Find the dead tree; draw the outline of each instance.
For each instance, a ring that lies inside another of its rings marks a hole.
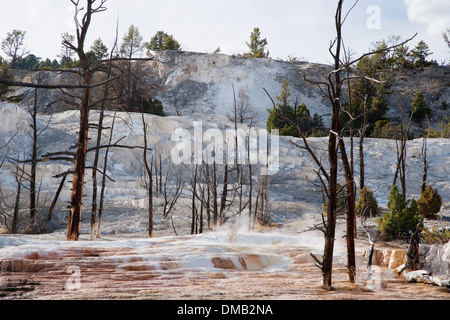
[[[421,191],[422,193],[426,190],[428,173],[429,166],[427,158],[427,143],[429,136],[429,127],[428,115],[426,115],[428,127],[427,134],[427,136],[423,138],[422,153],[423,169],[422,184]]]
[[[402,269],[398,272],[399,276],[403,271],[407,270],[408,271],[414,271],[419,269],[420,265],[419,235],[421,229],[420,224],[422,223],[420,223],[416,226],[416,230],[412,233],[411,232],[411,237],[410,241],[406,255],[406,260],[405,264]]]
[[[342,28],[348,15],[358,2],[356,1],[345,16],[343,14],[343,0],[338,3],[335,19],[336,32],[337,34],[336,39],[331,43],[330,52],[334,61],[334,69],[329,73],[327,82],[320,82],[308,81],[317,85],[325,96],[329,99],[332,107],[331,125],[330,130],[328,148],[328,153],[330,170],[328,182],[328,195],[327,222],[324,227],[325,233],[325,246],[323,259],[319,265],[321,267],[324,277],[324,287],[329,290],[331,286],[332,258],[334,231],[336,223],[336,208],[337,190],[336,186],[337,168],[337,148],[339,149],[345,177],[346,189],[347,227],[346,233],[347,247],[347,267],[350,282],[354,282],[356,274],[356,264],[355,257],[354,236],[356,227],[355,222],[355,192],[352,165],[348,158],[342,131],[342,126],[340,122],[340,114],[343,109],[341,104],[342,96],[342,86],[345,81],[354,78],[362,78],[350,76],[341,77],[342,72],[365,57],[379,53],[389,51],[406,43],[414,38],[414,36],[400,44],[396,44],[392,46],[370,52],[363,55],[356,59],[347,61],[342,64],[341,57],[341,50],[345,50],[342,33]],[[377,80],[366,77],[362,77],[366,79],[377,82]]]
[[[16,167],[16,183],[20,182],[20,186],[18,187],[16,200],[20,200],[20,192],[24,189],[28,190],[29,196],[29,208],[28,206],[30,222],[27,228],[27,232],[34,231],[38,218],[38,214],[42,213],[38,209],[40,194],[40,188],[41,184],[37,180],[37,170],[39,161],[39,155],[41,152],[42,146],[40,145],[38,140],[40,135],[47,129],[51,120],[51,116],[47,123],[43,128],[39,128],[37,117],[39,108],[38,99],[38,89],[34,88],[34,100],[32,106],[28,104],[28,110],[31,120],[29,125],[32,131],[25,133],[29,136],[31,143],[31,151],[29,155],[29,160],[20,160],[19,157],[15,158],[8,157],[8,158],[12,165]],[[40,80],[40,72],[38,75],[38,84]],[[30,169],[27,170],[26,164],[29,164]],[[27,144],[27,140],[22,143]],[[16,209],[14,213],[19,213]],[[29,186],[25,186],[27,182]],[[48,201],[46,198],[44,202]]]
[[[38,90],[36,87],[34,90],[34,100],[32,106],[28,106],[28,110],[31,120],[30,127],[32,131],[28,134],[31,140],[32,145],[31,149],[30,160],[30,172],[27,174],[29,182],[29,194],[30,202],[29,204],[30,218],[33,219],[35,218],[37,211],[38,200],[39,195],[37,189],[38,186],[36,174],[39,161],[39,155],[41,151],[41,147],[38,140],[40,135],[47,129],[51,120],[51,116],[47,123],[44,127],[40,129],[38,125],[37,117],[39,108],[38,99]],[[38,73],[38,84],[40,81],[40,73]]]
[[[192,235],[198,233],[198,212],[196,202],[197,193],[199,169],[199,165],[195,163],[193,171],[193,176],[190,182],[190,186],[192,195],[191,202],[191,230],[190,234]],[[201,207],[203,207],[202,204]]]
[[[254,213],[253,225],[256,225],[257,222],[261,225],[266,225],[270,220],[270,204],[268,194],[270,184],[269,175],[261,175],[259,180],[256,186],[256,195]]]
[[[209,197],[206,196],[206,192],[207,188],[204,186],[208,184],[205,181],[205,172],[204,167],[203,169],[204,164],[195,164],[191,170],[191,177],[188,188],[191,193],[191,229],[190,233],[193,234],[203,233],[203,214],[205,207],[208,211],[209,207]],[[198,206],[197,201],[201,202]],[[200,209],[200,214],[198,212]]]
[[[225,211],[227,203],[227,198],[229,182],[229,165],[225,163],[223,178],[222,191],[220,199],[219,225],[223,225],[225,220]]]
[[[210,165],[206,162],[204,162],[199,169],[202,171],[198,174],[202,177],[201,185],[197,188],[192,188],[192,185],[190,189],[195,191],[197,199],[199,200],[206,211],[206,216],[207,228],[208,230],[212,229],[211,224],[211,213],[214,217],[214,208],[212,198],[212,191],[215,188],[212,181],[211,176],[211,169]],[[203,231],[203,223],[201,226],[202,233]]]
[[[28,108],[29,113],[31,117],[31,121],[30,126],[32,130],[29,135],[31,139],[32,143],[30,158],[31,159],[30,166],[30,172],[27,174],[29,182],[29,195],[30,201],[29,205],[30,217],[33,223],[36,218],[38,212],[39,198],[40,194],[39,189],[41,184],[37,180],[37,170],[39,161],[39,157],[42,151],[42,147],[39,143],[39,137],[45,132],[49,125],[51,120],[51,116],[47,123],[43,128],[39,128],[37,118],[39,108],[38,103],[38,90],[36,87],[34,90],[34,99],[33,106]],[[38,77],[40,80],[40,73]]]
[[[85,8],[79,8],[80,0],[71,0],[75,8],[75,13],[74,18],[76,25],[76,36],[77,44],[75,45],[66,40],[63,43],[67,48],[77,53],[80,63],[80,73],[82,81],[86,88],[83,89],[82,101],[80,107],[80,119],[74,166],[71,200],[69,208],[69,216],[66,239],[70,241],[78,241],[80,230],[82,205],[83,203],[84,181],[86,165],[87,147],[89,128],[89,119],[91,103],[91,89],[93,73],[90,67],[90,63],[84,49],[86,37],[91,23],[92,16],[97,13],[105,11],[107,7],[104,7],[106,0],[100,0],[100,4],[95,0],[86,0],[86,4]],[[78,15],[84,9],[84,14],[80,23]]]
[[[249,174],[248,172],[249,177],[249,181],[248,210],[249,222],[251,222],[252,210],[252,203],[253,183],[252,169],[251,156],[251,147],[250,149],[251,141],[251,130],[253,121],[251,121],[249,127],[249,134],[247,146],[247,154],[248,166]]]
[[[101,238],[101,229],[104,207],[104,198],[106,186],[106,177],[107,179],[106,173],[102,175],[101,187],[99,203],[98,218],[97,230],[96,234],[96,238]],[[112,145],[112,141],[115,123],[117,112],[114,112],[114,113],[110,130],[109,142],[108,145],[110,146]],[[108,157],[110,149],[110,147],[107,147],[105,153],[103,165],[103,171],[106,172],[108,163]]]
[[[149,202],[148,207],[148,235],[150,239],[152,237],[153,227],[153,179],[152,170],[147,158],[147,129],[148,125],[145,121],[144,114],[142,111],[143,134],[144,136],[144,143],[143,160],[149,183],[148,184],[148,198]]]
[[[405,124],[403,115],[405,107],[405,102],[400,100],[400,112],[401,116],[400,121],[400,142],[396,134],[396,137],[397,164],[392,185],[396,185],[399,178],[400,182],[403,196],[406,197],[406,184],[407,150],[407,142],[409,138],[410,129],[412,121],[413,113],[412,111],[410,116],[409,123]]]
[[[97,127],[97,137],[96,144],[97,148],[95,151],[92,174],[93,187],[92,200],[91,217],[91,221],[90,240],[94,240],[95,231],[95,227],[97,212],[97,171],[100,153],[100,149],[98,148],[101,144],[101,139],[102,133],[104,129],[103,125],[106,103],[108,101],[109,93],[111,86],[110,80],[112,76],[112,60],[108,64],[108,68],[106,74],[106,80],[108,81],[105,85],[102,98],[100,102],[100,111],[98,123],[94,125]],[[117,45],[117,41],[118,25],[116,28],[116,38],[113,47],[110,52],[110,59],[112,59],[114,54],[115,49]],[[99,226],[97,235],[100,237],[100,228]],[[106,172],[106,168],[104,167],[104,171]],[[112,136],[112,130],[111,132],[111,138]],[[102,189],[104,189],[102,183]]]
[[[35,89],[34,95],[34,99],[33,110],[29,109],[29,112],[32,118],[32,122],[31,126],[32,130],[32,152],[31,156],[32,162],[31,161],[30,183],[30,218],[34,218],[36,211],[36,177],[38,150],[37,142],[38,138],[37,117],[37,112],[38,96],[37,89]]]
[[[343,83],[355,77],[351,76],[342,77],[341,74],[351,66],[365,57],[380,52],[390,50],[400,45],[398,45],[367,53],[356,59],[342,63],[341,54],[344,49],[342,30],[343,25],[348,15],[358,1],[353,5],[348,13],[344,15],[343,10],[343,0],[338,2],[335,18],[336,38],[331,43],[329,50],[334,60],[333,70],[329,73],[326,81],[310,81],[304,76],[305,81],[316,85],[325,97],[329,100],[331,107],[331,117],[327,148],[328,162],[328,171],[309,144],[304,133],[294,122],[290,122],[297,130],[302,139],[303,145],[292,142],[296,146],[307,151],[313,159],[318,168],[317,173],[327,202],[325,215],[322,215],[322,226],[317,228],[324,233],[325,244],[322,259],[313,256],[317,266],[321,269],[323,278],[323,287],[327,290],[332,290],[332,272],[337,210],[337,202],[338,190],[337,186],[338,168],[338,149],[340,153],[345,178],[347,217],[347,230],[346,234],[347,244],[347,265],[349,281],[354,282],[356,273],[354,241],[355,227],[355,193],[352,166],[348,158],[342,131],[343,127],[340,120],[340,114],[343,109],[341,104]],[[270,96],[275,110],[277,108],[273,100]]]
[[[69,212],[69,219],[67,229],[66,240],[71,241],[78,240],[80,231],[81,213],[83,202],[84,181],[86,166],[86,157],[88,152],[100,149],[113,147],[129,147],[127,146],[119,146],[118,142],[109,146],[103,145],[88,149],[87,143],[89,138],[89,121],[90,109],[92,104],[91,97],[91,93],[92,89],[103,86],[116,79],[110,79],[97,83],[93,83],[93,77],[95,73],[102,70],[102,66],[106,63],[112,61],[127,60],[123,58],[118,58],[102,60],[92,67],[90,61],[84,50],[85,42],[93,14],[102,12],[106,10],[105,4],[106,0],[85,0],[85,4],[83,8],[80,7],[80,0],[70,0],[75,9],[74,19],[76,24],[76,43],[72,43],[66,39],[63,40],[63,45],[77,54],[80,62],[80,66],[78,70],[64,70],[59,72],[68,72],[78,74],[81,80],[81,84],[45,84],[29,82],[18,82],[8,79],[0,77],[0,84],[10,86],[58,90],[82,90],[81,98],[74,95],[71,96],[81,101],[78,107],[80,114],[80,118],[77,143],[72,148],[77,150],[75,152],[67,151],[48,154],[39,161],[46,161],[59,160],[68,161],[74,164],[74,169],[58,175],[56,177],[62,178],[68,175],[73,175],[70,206],[68,206]],[[80,22],[79,18],[79,13],[84,13]],[[133,60],[152,60],[150,59],[135,59]]]
[[[176,174],[172,174],[169,168],[166,173],[162,187],[162,193],[164,201],[163,212],[163,218],[167,218],[170,214],[174,208],[177,202],[183,191],[184,187],[183,179],[181,169],[181,167]],[[170,180],[171,176],[175,180]]]
[[[236,95],[233,96],[235,101],[233,110],[233,114],[227,114],[227,118],[234,123],[240,122],[241,124],[253,121],[258,114],[251,105],[249,97],[246,92],[244,88],[240,88],[238,92],[238,99],[236,99]],[[234,84],[233,86],[233,94],[234,92]]]
[[[82,87],[83,91],[80,106],[79,104],[80,118],[78,136],[78,140],[75,147],[77,151],[73,154],[74,160],[74,166],[73,175],[71,199],[69,207],[69,216],[66,239],[69,241],[75,241],[79,238],[84,187],[85,181],[86,159],[88,151],[97,150],[101,148],[107,148],[107,146],[102,146],[88,149],[89,129],[89,119],[91,104],[91,91],[94,87],[92,83],[94,74],[102,65],[103,61],[91,68],[90,61],[84,50],[85,42],[93,14],[102,12],[106,10],[105,4],[106,0],[86,0],[85,7],[80,8],[80,0],[70,0],[75,8],[74,18],[76,26],[76,45],[65,39],[62,44],[77,54],[80,62],[80,69],[78,72],[82,80]],[[108,79],[102,83],[94,85],[99,86],[110,83],[111,79]],[[84,13],[80,23],[79,16],[80,12]],[[62,86],[64,89],[68,86]],[[91,238],[93,233],[91,231]]]
[[[360,190],[363,190],[365,185],[365,170],[364,149],[364,138],[365,138],[368,126],[368,110],[367,101],[368,97],[367,94],[364,98],[364,118],[362,126],[360,129],[359,150],[359,155],[360,177]]]
[[[308,80],[304,77],[305,80],[318,86],[322,93],[329,99],[332,108],[330,130],[328,141],[328,151],[329,173],[325,168],[321,160],[310,146],[306,137],[298,125],[291,121],[302,139],[303,145],[291,142],[298,147],[307,150],[319,169],[317,173],[327,200],[325,215],[322,215],[323,227],[318,227],[324,234],[324,251],[322,259],[312,255],[315,260],[317,266],[321,269],[323,278],[323,288],[327,290],[332,290],[332,270],[337,211],[337,201],[338,153],[340,142],[344,143],[342,137],[338,140],[341,129],[340,117],[341,105],[341,72],[346,68],[342,68],[340,58],[342,42],[342,37],[341,30],[343,22],[342,12],[343,0],[340,0],[336,11],[335,22],[337,36],[330,46],[330,52],[334,59],[334,68],[328,75],[328,82],[313,82]],[[276,104],[270,96],[269,97],[272,101],[274,109],[278,110]],[[349,264],[349,270],[355,267]],[[346,175],[346,179],[352,177]],[[355,274],[352,269],[351,275]],[[344,166],[346,170],[350,167]],[[336,47],[334,52],[331,51]],[[353,236],[353,229],[351,233]]]
[[[8,212],[11,207],[7,204],[6,200],[7,196],[5,196],[0,184],[0,217],[2,225],[7,228],[11,233],[13,228],[8,226],[8,222],[11,218],[9,212]],[[9,154],[10,150],[9,146],[18,132],[16,130],[16,133],[2,146],[0,146],[0,150],[4,149],[4,148],[8,147],[3,158],[3,159],[0,160],[0,169],[4,164],[5,162],[8,157],[8,152]],[[13,222],[12,226],[16,225]]]
[[[18,230],[19,215],[21,196],[25,171],[24,165],[23,164],[21,169],[19,165],[16,165],[15,179],[17,184],[17,186],[15,200],[13,208],[12,218],[12,222],[11,227],[12,233],[16,233]]]

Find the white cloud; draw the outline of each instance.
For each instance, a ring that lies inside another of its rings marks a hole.
[[[405,0],[405,4],[407,8],[408,17],[411,22],[417,22],[427,24],[427,34],[431,36],[440,34],[447,29],[450,25],[450,1],[446,0]]]

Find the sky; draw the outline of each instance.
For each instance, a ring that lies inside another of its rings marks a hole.
[[[119,28],[119,39],[122,39],[131,24],[138,28],[145,41],[149,41],[159,31],[163,31],[174,36],[185,51],[212,52],[219,47],[224,54],[236,54],[248,51],[247,44],[254,27],[260,28],[262,38],[267,38],[270,58],[286,60],[290,57],[296,57],[310,62],[331,63],[331,56],[328,51],[330,41],[335,38],[334,17],[338,0],[163,0],[106,0],[107,11],[94,15],[85,47],[90,47],[95,39],[101,38],[110,49],[114,42],[117,20]],[[356,54],[366,53],[374,43],[395,35],[405,39],[419,33],[408,46],[412,49],[421,39],[428,44],[433,54],[430,58],[434,59],[439,63],[445,62],[450,63],[450,49],[443,40],[442,34],[450,25],[450,0],[360,0],[348,16],[344,26],[343,33],[345,44]],[[1,0],[0,19],[0,39],[6,38],[8,32],[17,29],[26,31],[26,48],[37,57],[55,59],[61,51],[61,34],[67,32],[75,35],[75,26],[73,17],[74,7],[70,0]],[[356,0],[346,0],[344,6],[346,12],[354,4]],[[2,51],[0,55],[6,57]]]

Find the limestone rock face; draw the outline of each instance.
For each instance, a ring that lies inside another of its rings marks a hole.
[[[444,275],[450,278],[450,241],[444,245],[437,245],[421,246],[421,258],[423,261],[424,269],[428,270],[433,274],[437,274]]]
[[[265,88],[274,99],[281,91],[281,85],[285,79],[290,85],[292,99],[305,104],[309,109],[312,116],[315,112],[321,115],[330,113],[329,101],[324,97],[318,87],[304,80],[325,81],[332,66],[306,62],[289,62],[271,59],[249,59],[220,54],[212,54],[177,51],[164,51],[153,56],[152,60],[141,62],[139,68],[144,77],[144,83],[149,84],[148,95],[157,98],[163,102],[166,115],[200,116],[205,120],[223,116],[231,112],[234,104],[233,85],[236,93],[241,89],[245,90],[252,106],[258,113],[254,126],[264,126],[268,115],[267,108],[271,108],[271,102],[264,91]],[[407,113],[415,93],[421,91],[432,111],[429,121],[433,125],[442,121],[441,103],[450,101],[450,66],[431,66],[423,69],[403,70],[393,81],[387,97],[390,109],[388,115],[394,122],[400,120],[399,104],[404,104]],[[51,90],[40,98],[40,103],[44,106],[42,112],[53,113],[67,110],[72,107],[64,103],[53,103],[61,97],[61,91]],[[71,73],[62,73],[42,71],[40,77],[42,83],[62,84],[77,82],[76,76]],[[37,74],[24,71],[14,71],[16,80],[37,82]],[[27,106],[34,97],[34,89],[20,88],[13,94],[23,94],[25,98],[22,105]],[[326,116],[324,122],[328,121]]]
[[[372,264],[375,265],[389,268],[390,269],[395,269],[405,263],[406,253],[406,249],[375,249],[374,254],[372,258]],[[368,256],[368,252],[366,252],[364,256]]]

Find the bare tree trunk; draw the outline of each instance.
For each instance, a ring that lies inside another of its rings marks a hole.
[[[110,147],[106,148],[103,165],[103,172],[101,186],[98,215],[98,222],[97,227],[96,238],[101,238],[101,228],[103,215],[104,205],[104,197],[106,186],[106,173],[108,161],[108,158]],[[108,145],[111,145],[112,141],[115,123],[116,116],[117,112],[114,112],[110,132],[109,142]]]
[[[199,225],[199,232],[200,234],[203,233],[203,215],[204,207],[202,203],[200,207]]]
[[[339,143],[341,152],[341,156],[344,168],[345,177],[346,185],[346,197],[347,219],[347,229],[346,233],[347,249],[347,264],[349,279],[350,282],[355,282],[356,272],[356,268],[355,249],[354,240],[356,232],[355,198],[355,189],[353,175],[347,156],[343,139],[340,139]]]
[[[324,236],[325,238],[324,252],[322,264],[323,286],[326,290],[332,290],[332,271],[335,235],[337,207],[337,184],[338,162],[337,146],[335,133],[329,135],[328,149],[330,172],[329,176],[328,199],[326,214],[326,223]],[[338,112],[335,111],[340,107],[333,105],[333,110],[331,127],[334,132],[340,132]]]
[[[69,208],[69,216],[66,239],[69,241],[77,241],[80,233],[81,216],[83,201],[84,183],[86,163],[87,148],[87,144],[89,132],[90,98],[91,93],[92,75],[89,64],[89,60],[84,51],[84,44],[91,21],[92,14],[106,10],[103,6],[105,0],[102,0],[98,7],[93,7],[95,0],[86,0],[85,14],[82,20],[82,24],[79,23],[77,16],[80,10],[78,8],[79,1],[72,1],[76,10],[74,18],[77,23],[77,47],[65,40],[63,44],[78,54],[81,70],[83,84],[85,87],[83,90],[82,102],[80,108],[80,118],[78,138],[74,169],[75,173],[73,176],[71,200]]]
[[[214,227],[216,227],[218,222],[218,202],[217,195],[218,197],[217,186],[217,170],[216,163],[214,160],[213,165],[213,174],[212,187],[213,207],[213,221]]]
[[[80,118],[78,143],[75,161],[75,173],[73,177],[72,190],[67,235],[67,240],[72,241],[77,241],[79,237],[81,220],[81,216],[83,201],[84,184],[86,156],[87,154],[87,145],[89,129],[90,96],[90,89],[85,89],[84,92]],[[85,75],[84,80],[84,85],[91,85],[91,79],[90,75]]]
[[[341,108],[339,99],[340,95],[340,73],[336,71],[340,69],[340,61],[339,57],[341,50],[342,38],[341,40],[342,17],[342,10],[343,0],[339,0],[338,6],[335,18],[337,37],[335,41],[336,47],[334,58],[334,80],[331,84],[336,85],[330,99],[332,105],[331,130],[329,137],[328,147],[329,165],[330,169],[328,191],[328,202],[326,216],[325,237],[324,253],[322,263],[323,287],[327,290],[332,290],[332,272],[335,232],[336,224],[337,202],[337,182],[338,166],[337,139],[336,135],[340,132],[341,128],[340,123],[340,112]]]
[[[22,186],[22,182],[24,173],[24,169],[19,169],[19,167],[17,164],[15,177],[17,185],[16,194],[13,210],[12,217],[11,231],[13,234],[18,232],[19,225],[20,203]],[[21,173],[18,172],[21,171]]]
[[[419,242],[420,224],[416,226],[416,229],[413,234],[412,234],[406,255],[406,261],[404,266],[398,273],[399,276],[404,270],[413,271],[417,270],[420,266],[420,257]]]
[[[32,120],[33,138],[32,147],[30,181],[30,218],[34,218],[36,211],[36,181],[37,159],[37,142],[38,138],[37,117],[37,108],[38,98],[37,87],[34,91],[34,103],[32,113],[31,111]]]
[[[428,167],[429,167],[427,159],[427,142],[429,134],[429,130],[428,115],[426,115],[428,126],[427,135],[428,136],[423,138],[422,154],[423,162],[423,171],[422,184],[421,191],[424,192],[426,188],[427,184]]]
[[[164,199],[163,218],[167,218],[173,209],[179,198],[180,197],[184,187],[184,184],[182,180],[182,172],[180,167],[175,175],[175,180],[173,185],[169,188],[168,184],[170,175],[170,171],[169,169],[165,175],[164,185],[162,185],[162,189],[160,191]],[[160,159],[160,172],[162,176],[162,161]],[[155,183],[158,185],[158,182]]]
[[[48,216],[47,221],[50,221],[55,208],[56,204],[65,182],[66,181],[67,175],[63,175],[62,179],[56,193],[51,205],[50,208]]]
[[[91,213],[90,236],[90,240],[93,241],[95,234],[95,229],[97,210],[97,170],[100,150],[96,148],[94,159],[92,174],[93,185],[92,204]],[[97,148],[101,143],[101,137],[103,128],[104,110],[104,103],[102,103],[98,124],[97,137],[97,143],[96,141]]]
[[[406,171],[407,149],[407,143],[413,114],[411,114],[408,125],[406,129],[404,128],[403,113],[404,107],[402,104],[400,127],[401,133],[400,131],[401,136],[400,147],[398,144],[398,140],[396,140],[397,148],[397,166],[396,171],[394,175],[393,185],[397,184],[396,183],[399,177],[402,190],[402,194],[406,199]]]
[[[101,143],[101,137],[103,129],[103,123],[106,104],[110,87],[110,85],[107,81],[103,93],[103,99],[101,103],[100,113],[98,122],[97,135],[97,139],[96,144],[97,148],[95,151],[95,153],[92,174],[93,184],[92,207],[91,212],[91,221],[90,240],[94,240],[95,230],[95,223],[97,212],[97,170],[99,158],[100,149],[98,148]],[[107,76],[106,80],[108,81],[111,79],[112,62],[110,62],[108,68]],[[113,47],[110,54],[110,59],[112,59],[117,43],[117,30],[116,32],[116,39]],[[104,169],[104,176],[106,173],[106,169]]]
[[[208,230],[212,229],[211,228],[211,187],[210,174],[209,165],[207,164],[205,164],[205,171],[204,176],[206,176],[206,191],[207,195],[206,204],[207,226]]]
[[[225,217],[225,211],[227,198],[228,190],[228,183],[229,173],[228,164],[225,164],[224,178],[223,183],[223,188],[221,196],[220,208],[219,219],[219,225],[223,225]]]
[[[191,206],[192,204],[191,227],[191,235],[195,234],[196,233],[197,225],[196,220],[197,222],[197,211],[195,198],[196,198],[197,181],[198,173],[198,167],[197,163],[194,167],[194,175],[192,183],[191,181],[192,195],[192,199]]]
[[[360,175],[360,190],[363,190],[365,185],[365,173],[364,152],[364,139],[366,135],[368,123],[368,115],[367,100],[368,96],[366,95],[364,99],[364,122],[360,132],[359,149],[359,153]]]
[[[147,124],[145,121],[144,114],[142,111],[142,119],[144,134],[144,144],[143,159],[146,172],[149,180],[148,187],[148,199],[149,203],[148,208],[148,235],[150,239],[152,237],[153,227],[153,181],[152,170],[149,165],[148,163],[147,156],[147,146],[148,148],[147,139]]]
[[[249,126],[249,131],[247,149],[248,147],[247,154],[249,173],[249,193],[248,198],[249,198],[248,202],[249,210],[249,229],[251,226],[252,206],[252,200],[253,186],[252,165],[250,156],[251,152],[250,148],[251,142],[251,131],[253,119],[252,119]]]

